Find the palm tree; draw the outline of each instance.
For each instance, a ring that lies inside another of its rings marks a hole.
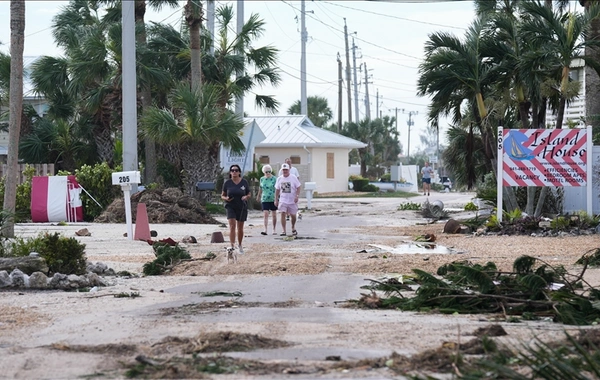
[[[9,140],[4,200],[3,206],[4,210],[9,216],[6,221],[2,225],[2,236],[11,238],[14,237],[14,217],[16,205],[16,195],[18,167],[18,150],[21,120],[23,105],[23,60],[24,40],[25,18],[25,2],[20,0],[11,0],[11,7],[10,5],[11,17],[10,25],[11,31],[10,64],[9,127]]]
[[[596,130],[600,129],[600,102],[597,101],[600,95],[600,77],[597,72],[586,67],[585,70],[585,91],[586,107],[585,111],[586,119],[586,124],[591,125]],[[597,18],[591,21],[589,32],[586,38],[593,40],[600,40],[600,19]],[[588,56],[592,57],[595,61],[600,62],[600,49],[589,46],[586,46],[585,53]],[[580,4],[584,7],[586,12],[589,12],[589,8],[593,5],[599,2],[596,0],[579,0]]]
[[[551,8],[535,2],[523,2],[522,7],[524,13],[530,16],[523,24],[522,29],[525,37],[540,50],[547,71],[557,80],[556,89],[559,95],[559,102],[557,106],[557,113],[556,128],[562,128],[566,103],[573,94],[569,91],[569,76],[571,63],[576,59],[582,59],[587,66],[600,73],[600,63],[592,57],[585,54],[586,47],[593,48],[600,48],[600,40],[586,39],[592,25],[592,21],[600,16],[600,4],[594,4],[589,6],[584,14],[553,12]]]
[[[367,176],[367,166],[370,165],[375,164],[375,145],[381,142],[382,138],[384,137],[383,124],[380,119],[373,120],[369,119],[363,119],[358,123],[350,122],[345,124],[342,133],[346,136],[367,144],[366,147],[357,149],[359,159],[361,167],[360,174],[363,178]]]
[[[183,169],[185,190],[189,193],[193,192],[195,182],[206,177],[214,181],[221,169],[213,162],[211,157],[200,153],[208,151],[210,146],[216,141],[220,141],[226,146],[230,147],[235,151],[243,150],[244,146],[237,133],[243,128],[243,122],[239,117],[229,110],[222,111],[218,106],[221,94],[220,89],[213,85],[206,84],[199,90],[193,91],[188,84],[184,82],[177,86],[170,95],[168,100],[169,108],[151,107],[145,110],[141,120],[141,131],[143,135],[151,138],[158,143],[174,147],[177,151],[180,160],[179,165]]]
[[[485,20],[479,18],[468,28],[464,41],[448,33],[440,32],[431,34],[425,45],[426,58],[419,68],[418,95],[423,96],[431,96],[432,100],[429,109],[429,121],[434,122],[441,116],[452,115],[453,123],[459,124],[462,119],[462,108],[465,103],[475,119],[475,125],[479,130],[484,143],[484,152],[490,163],[494,162],[496,153],[494,132],[490,126],[485,122],[488,115],[488,110],[484,101],[484,93],[497,80],[498,72],[496,68],[484,53],[487,48],[484,34]],[[469,138],[466,142],[467,159],[471,161],[474,153],[473,132],[470,128]],[[475,173],[471,170],[468,176],[467,187],[472,188],[476,181]],[[495,170],[495,165],[491,164],[489,170]]]
[[[309,96],[307,99],[307,108],[308,118],[312,121],[314,125],[319,127],[324,128],[327,124],[333,117],[332,110],[329,108],[328,103],[326,98],[317,96]],[[289,107],[287,113],[290,115],[299,115],[301,111],[301,103],[298,99],[293,105]]]
[[[185,6],[184,11],[185,19],[189,30],[190,40],[190,45],[191,83],[192,89],[196,91],[200,88],[202,81],[201,53],[200,34],[200,30],[202,25],[203,15],[202,5],[200,1],[188,0]]]
[[[232,104],[235,98],[242,96],[266,84],[277,86],[281,80],[278,68],[276,68],[278,49],[270,46],[255,47],[251,46],[265,33],[265,22],[256,14],[251,14],[239,33],[231,38],[229,31],[233,29],[234,15],[233,6],[219,6],[215,13],[217,27],[215,33],[216,39],[214,56],[208,56],[203,63],[203,73],[207,82],[217,85],[222,93],[220,104],[223,108]],[[255,94],[255,105],[270,112],[276,112],[280,103],[273,96]],[[244,74],[240,76],[235,75],[240,72]],[[206,51],[209,46],[207,40]]]
[[[88,127],[93,135],[93,140],[101,161],[112,163],[113,159],[115,129],[121,125],[120,115],[122,106],[120,84],[121,29],[119,24],[102,20],[99,15],[98,3],[90,2],[72,1],[54,17],[52,33],[58,46],[64,48],[65,56],[60,58],[42,57],[32,65],[31,79],[37,92],[45,96],[51,102],[51,116],[69,119],[75,117],[89,122]]]
[[[147,36],[144,18],[146,10],[146,0],[136,0],[135,8],[136,34],[137,47],[140,52],[147,51]],[[145,183],[152,183],[156,181],[157,167],[156,146],[152,139],[148,138],[144,140],[144,148],[145,152],[144,156],[145,178]],[[151,86],[150,83],[146,83],[138,88],[140,88],[138,95],[143,110],[151,106],[152,102]],[[177,0],[149,0],[148,5],[155,10],[160,10],[164,6],[174,7],[178,6]]]

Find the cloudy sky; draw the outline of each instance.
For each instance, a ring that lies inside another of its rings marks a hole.
[[[415,152],[420,144],[419,136],[426,128],[427,99],[415,96],[419,64],[423,56],[423,46],[430,33],[443,30],[461,36],[473,18],[473,4],[469,1],[306,1],[306,28],[308,33],[307,54],[307,95],[326,97],[336,119],[338,107],[338,70],[337,57],[339,52],[343,63],[345,87],[345,61],[344,18],[350,34],[350,46],[355,43],[360,118],[365,117],[365,65],[368,70],[368,88],[371,116],[375,117],[377,110],[383,115],[398,116],[398,127],[406,154],[408,139],[407,114],[413,113],[414,124],[410,133],[410,151]],[[282,105],[278,113],[284,114],[293,102],[300,99],[300,6],[300,1],[245,1],[244,6],[245,19],[257,12],[266,23],[266,32],[255,46],[272,45],[278,48],[282,82],[277,88],[264,88],[256,93],[275,95]],[[52,17],[67,3],[63,1],[26,1],[25,56],[61,55],[51,36]],[[10,37],[10,1],[1,1],[0,8],[0,50],[8,54]],[[177,27],[181,26],[181,10],[186,1],[180,1],[180,8],[149,12],[147,19],[171,24]],[[255,108],[252,97],[245,100],[245,111],[250,115],[262,115],[261,111]],[[343,121],[347,119],[347,94],[344,86],[342,106]],[[216,1],[217,6],[226,4],[237,3]]]

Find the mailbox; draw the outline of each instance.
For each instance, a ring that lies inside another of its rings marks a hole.
[[[304,187],[305,190],[316,190],[317,186],[316,187],[316,182],[305,182]]]
[[[125,172],[118,172],[112,173],[112,185],[122,185],[137,184],[141,183],[140,171],[127,171]]]
[[[213,182],[197,182],[196,185],[196,190],[201,191],[214,191],[215,189],[215,183]]]

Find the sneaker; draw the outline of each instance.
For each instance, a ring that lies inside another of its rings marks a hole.
[[[244,251],[242,246],[240,245],[238,248],[239,253],[240,255],[244,254]]]

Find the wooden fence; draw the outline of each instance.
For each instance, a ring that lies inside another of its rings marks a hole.
[[[54,175],[55,171],[54,164],[18,164],[18,171],[19,175],[18,182],[19,184],[24,182],[25,180],[24,172],[27,167],[33,167],[35,171],[34,176],[41,176]],[[5,177],[7,172],[7,164],[2,164],[0,168],[0,178]]]

